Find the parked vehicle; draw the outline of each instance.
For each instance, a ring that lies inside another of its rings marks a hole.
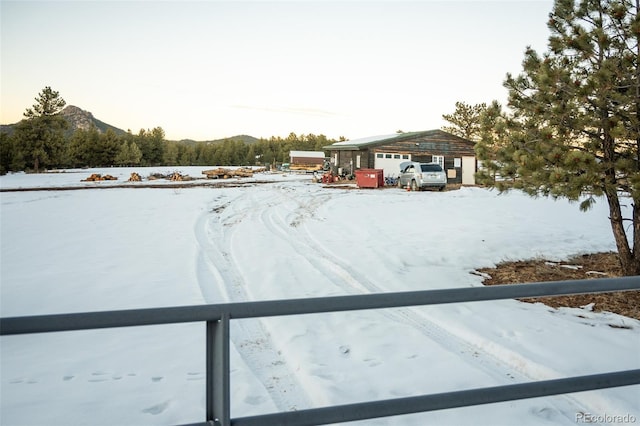
[[[400,164],[400,174],[398,180],[398,186],[403,188],[409,185],[412,191],[420,190],[431,187],[436,188],[441,191],[446,187],[447,179],[446,173],[438,163],[404,162]]]

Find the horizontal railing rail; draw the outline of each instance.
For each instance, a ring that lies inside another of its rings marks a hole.
[[[630,277],[520,284],[417,291],[368,294],[236,303],[230,303],[111,311],[0,318],[0,335],[23,334],[121,327],[170,324],[190,322],[217,321],[225,314],[234,319],[241,319],[376,309],[509,299],[528,298],[635,290],[640,290],[640,276]]]
[[[640,290],[640,276],[631,277],[490,286],[435,290],[339,296],[312,298],[142,309],[0,318],[0,336],[123,327],[199,322],[207,323],[206,340],[206,421],[199,425],[317,425],[421,412],[599,389],[640,384],[640,369],[476,389],[379,401],[374,401],[230,419],[230,369],[229,352],[230,344],[229,321],[239,319],[390,308],[509,299],[519,299],[577,294]]]

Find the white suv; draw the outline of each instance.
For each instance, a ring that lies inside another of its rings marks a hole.
[[[446,187],[447,177],[441,166],[437,163],[404,162],[400,164],[400,173],[398,183],[398,187],[406,187],[409,185],[412,191],[416,191],[430,187],[438,188],[441,192]]]

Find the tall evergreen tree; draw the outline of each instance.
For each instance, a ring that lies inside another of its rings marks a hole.
[[[178,165],[179,147],[178,143],[173,141],[165,141],[165,146],[163,156],[163,165]]]
[[[487,108],[486,102],[484,103],[473,105],[466,104],[465,102],[456,102],[454,114],[443,114],[442,118],[451,124],[447,126],[443,126],[442,130],[469,140],[475,141],[479,139],[480,135],[480,125],[481,115]]]
[[[248,147],[245,159],[245,164],[249,166],[253,166],[255,164],[256,160],[256,155],[255,150],[253,145],[252,145]]]
[[[548,24],[551,33],[547,52],[542,55],[530,48],[526,50],[522,73],[516,76],[508,75],[504,85],[509,91],[509,106],[513,114],[500,117],[507,123],[506,141],[495,152],[495,158],[486,157],[481,151],[476,152],[480,159],[495,160],[490,166],[505,180],[494,182],[499,189],[519,188],[530,194],[581,200],[581,209],[586,210],[594,203],[597,196],[604,196],[607,200],[611,225],[623,271],[627,275],[640,275],[640,71],[638,67],[640,31],[639,0],[583,0],[576,4],[571,0],[556,0]],[[623,217],[623,204],[631,206],[629,216]]]
[[[29,108],[25,111],[24,116],[29,119],[33,118],[53,116],[57,115],[66,105],[66,101],[60,97],[59,92],[52,90],[50,86],[46,86],[38,95],[35,99],[36,101],[32,108]]]
[[[76,167],[80,167],[95,166],[96,164],[92,162],[93,150],[97,143],[99,135],[96,129],[94,128],[89,130],[83,129],[77,129],[70,137],[67,147],[67,154],[72,165]]]
[[[513,174],[511,170],[507,170],[508,165],[503,162],[497,162],[498,157],[501,155],[501,151],[505,149],[505,144],[508,140],[508,131],[509,133],[508,121],[503,111],[502,107],[497,101],[493,101],[480,115],[479,120],[480,127],[477,141],[474,148],[478,158],[482,160],[482,164],[478,173],[478,180],[488,183],[495,184],[497,179],[501,173],[510,176]]]
[[[8,171],[13,169],[12,164],[14,153],[13,138],[6,133],[2,132],[4,133],[0,133],[0,175],[5,175]]]
[[[114,164],[116,156],[122,143],[120,139],[112,129],[108,129],[104,134],[99,134],[98,140],[98,144],[95,148],[94,159],[96,165],[106,166],[110,166]]]
[[[25,118],[16,127],[14,137],[17,148],[27,164],[32,164],[34,169],[37,173],[41,166],[51,166],[60,164],[65,143],[64,132],[68,125],[66,121],[59,113],[66,103],[60,96],[58,92],[47,86],[39,94],[33,107],[26,110],[24,114]]]
[[[138,165],[140,162],[142,157],[142,153],[136,144],[132,141],[128,141],[124,140],[121,144],[115,156],[114,161],[115,164],[121,166],[131,166]]]

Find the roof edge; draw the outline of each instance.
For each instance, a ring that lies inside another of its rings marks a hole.
[[[403,140],[418,136],[441,133],[447,134],[460,139],[473,145],[473,141],[468,140],[444,131],[440,129],[432,129],[432,130],[412,132],[402,133],[395,135],[387,135],[379,136],[382,138],[370,140],[371,138],[375,138],[375,136],[366,137],[347,141],[337,142],[331,145],[324,146],[323,149],[340,151],[341,150],[353,150],[386,144],[392,141],[394,142]]]

